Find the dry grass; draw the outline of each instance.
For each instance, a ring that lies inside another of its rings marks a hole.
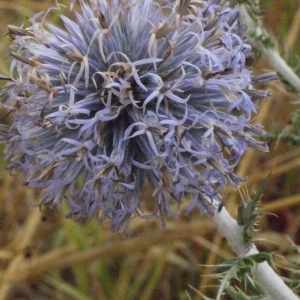
[[[211,266],[225,259],[232,258],[232,254],[208,218],[195,212],[186,217],[183,210],[179,220],[170,220],[164,232],[159,225],[152,221],[133,220],[131,227],[131,236],[127,238],[109,234],[106,224],[98,225],[96,221],[90,222],[81,226],[64,218],[64,212],[52,211],[44,207],[40,210],[32,205],[39,197],[39,192],[22,185],[22,176],[18,173],[11,177],[4,169],[5,164],[1,154],[0,189],[0,300],[51,299],[78,299],[82,300],[103,299],[143,299],[188,299],[186,290],[191,298],[200,300],[201,296],[194,292],[189,285],[213,297],[217,282],[207,275],[211,274]],[[300,160],[300,149],[284,142],[270,141],[270,154],[264,155],[251,150],[245,155],[239,166],[239,174],[248,177],[248,182],[242,186],[250,191],[254,189],[271,174],[269,182],[263,198],[263,210],[278,215],[265,215],[260,221],[260,232],[257,238],[265,238],[264,242],[259,244],[260,249],[276,252],[276,262],[282,266],[291,266],[288,260],[295,260],[295,249],[291,241],[300,244],[300,186],[299,182]],[[265,21],[281,41],[287,41],[285,52],[298,54],[296,41],[299,37],[298,1],[273,0],[265,2]],[[291,114],[296,108],[292,101],[297,100],[297,96],[289,91],[279,82],[270,86],[273,92],[272,97],[261,105],[257,120],[272,132],[276,124],[283,128],[290,124]],[[0,28],[2,35],[0,51],[4,59],[10,37],[5,36],[7,24],[23,24],[35,12],[40,11],[55,1],[11,0],[0,0]],[[229,211],[234,215],[240,199],[239,192],[229,190],[226,202]],[[0,64],[1,74],[7,74],[8,62],[1,58]],[[261,58],[256,64],[255,68],[269,68]],[[290,21],[283,20],[280,10],[290,17]],[[285,26],[286,36],[280,35],[283,30],[280,26]],[[290,125],[287,130],[293,132],[294,128]],[[144,197],[149,197],[146,190]]]

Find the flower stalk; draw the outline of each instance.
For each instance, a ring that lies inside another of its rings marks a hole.
[[[250,246],[246,245],[243,236],[243,227],[238,225],[237,221],[229,215],[224,205],[219,212],[216,208],[212,219],[217,228],[219,233],[225,238],[232,249],[239,257],[244,257],[253,255],[259,253],[259,252],[253,242]],[[284,282],[280,276],[275,272],[269,264],[265,261],[266,262],[259,263],[257,267],[254,271],[254,276],[255,278],[265,290],[268,294],[267,299],[280,300],[286,299],[287,300],[297,300],[299,299],[293,292]]]
[[[274,38],[263,28],[259,26],[260,22],[258,23],[252,18],[249,12],[249,6],[246,4],[241,4],[240,9],[242,17],[243,22],[247,25],[251,33],[249,36],[252,45],[253,45],[259,49],[265,58],[276,71],[278,73],[285,78],[288,83],[297,91],[300,92],[300,78],[281,56],[278,51],[276,47],[276,43],[271,42]]]

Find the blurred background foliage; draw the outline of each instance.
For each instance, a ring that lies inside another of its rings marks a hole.
[[[204,299],[201,293],[214,298],[219,283],[218,279],[211,276],[213,265],[234,257],[227,244],[218,233],[207,216],[200,216],[196,210],[186,217],[184,205],[177,219],[169,220],[166,231],[162,229],[160,223],[154,221],[132,220],[129,237],[110,234],[106,223],[100,225],[94,220],[81,225],[64,218],[64,208],[60,211],[34,207],[40,196],[40,191],[22,186],[22,174],[8,174],[5,169],[3,146],[1,146],[0,168],[0,300],[67,299],[89,300],[102,299],[135,300],[159,299],[170,300],[193,299],[197,300]],[[295,271],[300,264],[299,248],[300,242],[300,189],[299,178],[300,164],[299,95],[293,93],[287,84],[280,82],[269,85],[272,92],[271,98],[261,103],[259,114],[255,117],[255,121],[263,124],[270,134],[270,154],[262,154],[252,150],[248,151],[241,162],[237,171],[241,175],[249,179],[241,188],[242,193],[251,193],[259,188],[262,182],[271,175],[262,199],[261,209],[267,213],[259,219],[258,231],[255,236],[259,250],[274,253],[274,260],[278,271],[295,285],[300,281],[299,271]],[[296,0],[266,0],[261,3],[262,18],[265,26],[277,39],[279,51],[298,73],[300,69],[299,58],[300,2]],[[18,26],[24,23],[28,25],[28,19],[34,14],[54,5],[55,0],[0,0],[0,32],[1,36],[0,51],[0,73],[8,76],[10,59],[6,57],[10,39],[7,28],[8,23]],[[240,192],[229,189],[226,193],[225,205],[233,216],[237,216],[237,207],[241,202]],[[256,74],[269,68],[268,64],[258,51],[254,51],[257,59],[253,67]],[[57,13],[50,13],[46,20],[60,24]],[[142,201],[149,202],[151,195],[146,189]],[[9,118],[3,118],[5,111],[0,111],[1,122],[9,122]],[[59,2],[69,7],[70,0],[60,0]],[[63,13],[72,15],[67,8],[62,8]],[[233,299],[228,295],[222,299]]]

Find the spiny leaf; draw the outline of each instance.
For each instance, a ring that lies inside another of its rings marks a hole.
[[[243,235],[246,246],[247,248],[251,244],[255,229],[255,226],[257,222],[257,218],[264,213],[258,212],[257,209],[259,206],[260,200],[266,187],[269,180],[269,176],[262,184],[258,191],[250,197],[245,193],[242,200],[242,204],[238,209],[238,216],[237,221],[239,225],[244,227],[243,230]]]

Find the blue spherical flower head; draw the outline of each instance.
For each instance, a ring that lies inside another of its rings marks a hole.
[[[266,143],[255,138],[265,135],[259,126],[250,124],[251,114],[256,111],[257,100],[268,96],[268,92],[255,90],[253,84],[260,81],[267,81],[276,78],[273,74],[254,76],[245,66],[246,59],[251,56],[251,46],[245,42],[245,27],[239,21],[239,10],[220,5],[222,1],[184,1],[170,2],[163,7],[151,0],[95,0],[90,3],[80,2],[81,9],[73,21],[62,14],[63,29],[33,18],[29,28],[9,27],[9,34],[14,42],[8,53],[12,56],[10,81],[1,89],[2,104],[15,116],[13,126],[1,125],[1,142],[5,143],[9,170],[18,169],[26,175],[26,185],[46,189],[40,203],[59,207],[65,200],[69,207],[69,216],[79,221],[88,218],[110,218],[112,231],[124,231],[131,216],[144,216],[140,195],[147,180],[154,191],[152,198],[145,201],[156,203],[149,217],[159,217],[164,221],[167,215],[174,215],[172,201],[179,205],[186,197],[190,203],[188,211],[195,207],[212,213],[206,199],[211,198],[221,200],[220,192],[228,181],[234,187],[239,185],[240,180],[233,171],[245,150],[251,147],[267,151]]]

